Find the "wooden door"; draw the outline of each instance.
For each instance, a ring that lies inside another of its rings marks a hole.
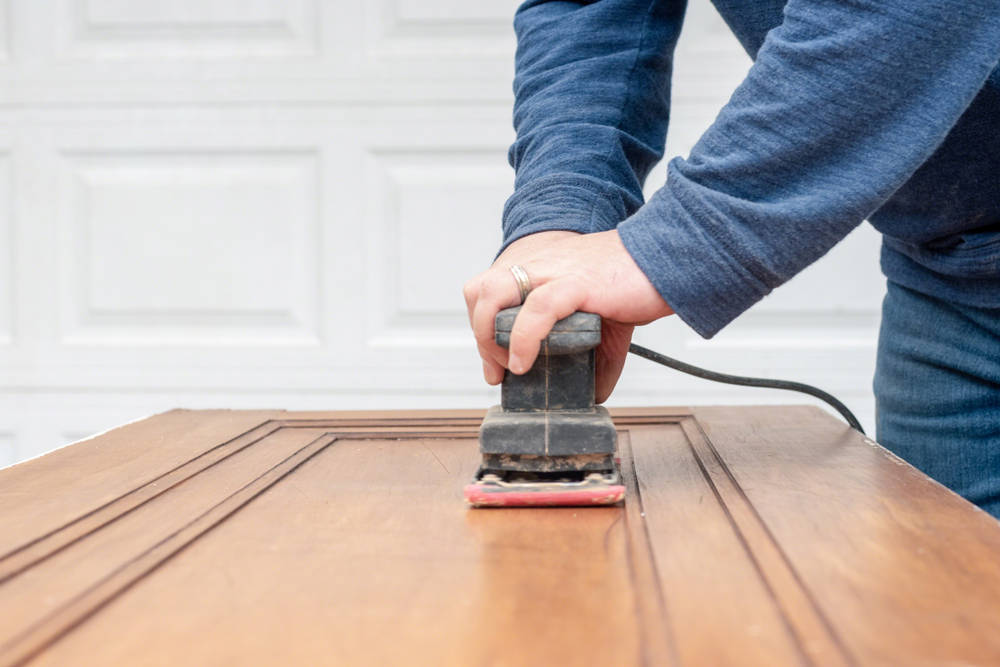
[[[623,505],[599,508],[468,509],[461,495],[478,462],[476,434],[481,412],[384,413],[175,412],[159,415],[0,472],[0,665],[332,664],[481,665],[996,665],[1000,660],[1000,525],[838,421],[811,407],[621,410],[615,413],[627,496]]]

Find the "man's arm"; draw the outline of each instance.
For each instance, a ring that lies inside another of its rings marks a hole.
[[[992,0],[788,0],[782,24],[768,34],[747,77],[687,159],[676,159],[669,164],[667,184],[635,215],[617,228],[627,250],[679,316],[703,336],[712,336],[751,305],[817,259],[887,201],[933,153],[985,83],[1000,57],[1000,6]]]
[[[747,78],[687,158],[672,161],[666,186],[616,229],[630,258],[665,303],[661,309],[626,303],[636,292],[594,300],[578,283],[589,275],[616,276],[617,253],[606,235],[609,260],[595,259],[590,266],[561,264],[561,275],[548,271],[532,282],[559,285],[529,298],[512,332],[511,354],[532,362],[539,343],[557,317],[588,306],[607,317],[674,310],[702,336],[711,336],[740,313],[825,252],[888,199],[935,150],[984,83],[1000,57],[1000,14],[993,0],[789,0],[782,24],[769,33]],[[561,64],[559,45],[548,39],[562,17],[554,8],[572,9],[574,31],[613,56],[619,32],[605,21],[582,21],[596,8],[631,8],[633,21],[656,32],[680,22],[647,20],[667,4],[602,0],[586,6],[551,3],[527,6],[519,15],[518,100],[519,138],[511,152],[518,170],[518,188],[505,214],[505,242],[548,228],[595,232],[611,229],[639,204],[638,184],[654,156],[642,148],[656,144],[648,130],[666,111],[666,103],[651,101],[648,83],[661,76],[665,57],[633,58],[633,68],[605,69],[601,58],[572,67]],[[471,282],[465,293],[478,340],[485,338],[490,314],[518,299],[502,263]],[[618,262],[626,283],[635,284],[632,266]],[[531,259],[539,269],[546,265],[545,252],[536,252]],[[599,80],[617,72],[618,88]],[[619,92],[619,108],[610,102],[613,89]],[[644,36],[632,55],[644,53]]]
[[[671,59],[683,18],[684,2],[676,0],[606,0],[582,2],[532,0],[521,6],[515,18],[518,46],[516,62],[514,122],[518,137],[508,153],[516,172],[515,192],[504,211],[504,247],[527,234],[555,229],[586,233],[610,230],[643,205],[642,184],[650,169],[662,158],[668,118]]]
[[[633,325],[670,314],[669,308],[626,252],[613,229],[642,205],[642,181],[662,156],[669,110],[669,79],[672,54],[679,33],[685,3],[680,0],[611,0],[570,2],[529,0],[519,10],[514,23],[518,35],[514,119],[518,137],[509,154],[516,171],[516,190],[504,209],[504,250],[491,269],[466,283],[465,295],[487,382],[499,384],[505,367],[521,373],[532,365],[540,342],[556,320],[579,309],[603,314],[602,345],[597,350],[597,401],[603,401],[610,394],[624,364]],[[526,303],[512,333],[512,356],[493,342],[493,320],[498,310],[519,303],[518,291],[508,268],[513,264],[523,265],[536,288]]]

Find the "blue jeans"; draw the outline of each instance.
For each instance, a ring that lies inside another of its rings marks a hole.
[[[879,443],[936,480],[1000,519],[1000,308],[982,308],[959,305],[904,288],[890,281],[884,302],[875,380],[877,439]]]

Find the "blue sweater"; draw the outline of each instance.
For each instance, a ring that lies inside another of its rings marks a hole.
[[[916,290],[969,305],[1000,308],[1000,1],[988,0],[714,0],[717,8],[754,61],[747,77],[687,157],[669,162],[667,183],[644,205],[641,183],[662,155],[669,113],[671,64],[684,13],[684,0],[599,0],[591,2],[529,0],[518,10],[514,121],[518,136],[509,156],[516,171],[516,189],[504,210],[504,246],[529,233],[562,228],[585,233],[617,229],[628,251],[669,305],[702,336],[711,337],[750,306],[818,258],[867,218],[884,236],[881,267],[889,279]]]

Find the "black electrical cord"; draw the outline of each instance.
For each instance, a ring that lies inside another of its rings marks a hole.
[[[810,395],[824,401],[838,411],[852,427],[861,433],[865,433],[860,423],[851,411],[833,396],[817,388],[802,383],[787,381],[736,376],[705,370],[666,356],[633,343],[629,348],[629,352],[684,373],[716,382],[745,386],[796,391]]]

